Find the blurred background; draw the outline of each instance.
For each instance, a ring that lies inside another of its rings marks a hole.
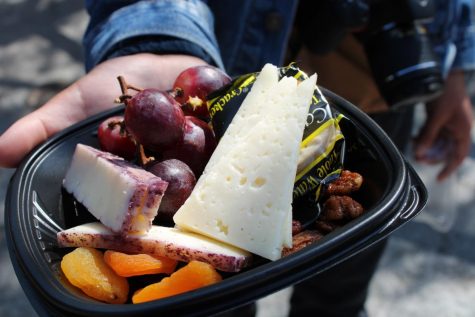
[[[367,307],[370,316],[386,317],[407,316],[475,316],[475,196],[475,147],[472,143],[471,154],[456,175],[443,184],[438,184],[434,180],[438,168],[414,165],[421,178],[426,182],[431,198],[427,207],[416,220],[405,225],[392,236],[371,286]],[[81,1],[51,0],[0,0],[0,133],[6,130],[15,120],[32,111],[84,73],[81,40],[88,18]],[[36,316],[17,280],[8,253],[4,232],[4,202],[9,180],[14,173],[13,169],[0,169],[0,316]],[[259,316],[285,316],[288,307],[287,299],[292,289],[287,289],[259,301]],[[418,111],[418,122],[422,120],[423,112]]]

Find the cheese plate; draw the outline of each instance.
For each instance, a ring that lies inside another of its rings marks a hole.
[[[225,274],[222,282],[194,291],[156,301],[135,305],[130,304],[120,305],[104,304],[87,297],[67,282],[59,266],[62,257],[70,250],[59,248],[56,241],[56,232],[93,220],[79,211],[81,207],[62,189],[62,183],[77,144],[81,143],[98,148],[97,127],[106,118],[123,112],[124,108],[118,107],[90,118],[63,131],[35,149],[23,162],[11,179],[7,195],[5,213],[6,236],[11,257],[19,280],[29,299],[39,315],[92,316],[142,316],[168,313],[174,316],[206,316],[230,309],[253,301],[325,271],[332,266],[356,254],[391,234],[395,230],[418,214],[423,208],[427,200],[427,192],[422,182],[385,133],[367,116],[350,103],[329,91],[321,88],[330,105],[349,119],[348,124],[342,126],[343,133],[348,135],[345,167],[362,174],[366,181],[357,197],[367,210],[365,214],[325,236],[320,240],[293,254],[275,261],[257,258],[251,266],[239,273]],[[314,221],[319,212],[302,207],[295,215],[305,225]],[[132,287],[138,288],[145,281],[137,279]]]

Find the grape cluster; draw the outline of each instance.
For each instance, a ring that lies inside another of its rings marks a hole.
[[[171,91],[164,91],[152,88],[143,89],[131,88],[138,91],[134,96],[128,96],[126,90],[127,84],[120,82],[124,95],[119,99],[126,104],[124,116],[117,116],[107,119],[101,123],[98,129],[98,136],[101,149],[123,157],[128,160],[136,159],[139,153],[150,153],[155,159],[150,162],[141,160],[145,168],[156,175],[169,182],[168,188],[165,194],[162,215],[169,219],[187,198],[206,165],[217,144],[213,130],[208,123],[209,115],[206,103],[206,97],[212,92],[231,82],[231,78],[225,73],[216,67],[203,65],[189,68],[178,75]]]

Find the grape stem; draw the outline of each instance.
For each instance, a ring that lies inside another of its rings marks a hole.
[[[127,106],[127,101],[132,98],[132,96],[128,94],[128,90],[134,90],[139,92],[144,90],[142,89],[132,85],[128,84],[123,76],[119,76],[117,77],[121,89],[122,95],[118,97],[115,101],[117,103],[123,103]]]
[[[138,154],[139,162],[140,166],[144,166],[150,162],[154,161],[156,159],[153,157],[147,157],[145,153],[145,151],[143,145],[139,144],[138,143],[138,147],[139,155]]]

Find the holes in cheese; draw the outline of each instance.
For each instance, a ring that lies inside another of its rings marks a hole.
[[[223,136],[198,182],[189,198],[174,216],[174,221],[179,227],[205,235],[249,251],[271,260],[280,258],[283,245],[291,245],[291,204],[300,146],[309,106],[316,85],[316,75],[298,84],[294,77],[283,77],[279,82],[276,66],[266,65]],[[210,219],[219,219],[219,224],[215,221]]]

